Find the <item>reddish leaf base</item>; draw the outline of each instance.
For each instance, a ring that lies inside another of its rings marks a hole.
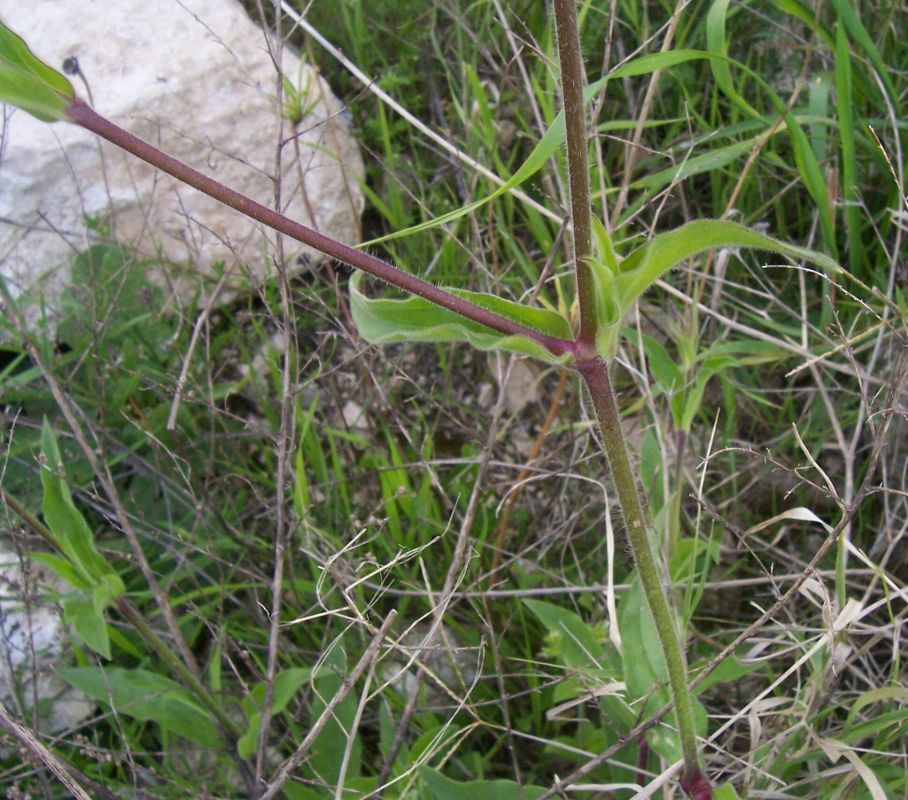
[[[691,800],[712,800],[713,796],[713,792],[711,784],[703,771],[698,766],[697,768],[684,770],[681,779],[680,784],[687,797]]]

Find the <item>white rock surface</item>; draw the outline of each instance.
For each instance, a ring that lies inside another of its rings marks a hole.
[[[41,709],[38,722],[43,733],[59,733],[75,726],[91,714],[95,704],[56,675],[55,670],[66,657],[65,644],[67,633],[60,611],[53,601],[53,595],[69,589],[42,565],[20,559],[16,552],[0,543],[0,700],[31,723],[36,699]]]
[[[91,90],[95,109],[124,127],[217,179],[265,204],[274,205],[273,175],[279,122],[275,100],[275,71],[265,35],[235,0],[0,0],[0,18],[27,41],[38,56],[59,70],[67,57],[75,56]],[[224,262],[231,271],[222,299],[274,273],[270,254],[273,235],[203,195],[176,182],[73,125],[42,123],[19,110],[4,116],[0,174],[0,274],[27,309],[43,291],[51,311],[67,284],[67,262],[97,236],[85,226],[86,217],[109,226],[111,237],[150,256],[160,253],[169,261],[193,263],[189,269],[162,268],[153,279],[170,290],[169,301],[178,304],[196,289],[199,275],[206,279],[206,295],[213,288],[216,262]],[[307,113],[297,126],[283,120],[283,213],[345,242],[356,241],[363,198],[360,188],[363,169],[360,153],[344,122],[340,105],[316,70],[284,48],[282,74],[307,97]],[[295,264],[302,247],[286,240],[288,263]],[[86,86],[78,76],[71,78],[78,95],[87,98]],[[33,323],[38,315],[33,304],[26,317]]]

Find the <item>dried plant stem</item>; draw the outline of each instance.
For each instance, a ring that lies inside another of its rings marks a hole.
[[[397,610],[392,610],[374,636],[361,657],[348,676],[344,679],[336,693],[327,704],[317,720],[312,725],[292,756],[284,763],[271,780],[268,789],[261,795],[260,800],[269,800],[279,794],[286,783],[303,761],[307,753],[337,709],[375,658],[381,644],[388,632],[397,614]]]

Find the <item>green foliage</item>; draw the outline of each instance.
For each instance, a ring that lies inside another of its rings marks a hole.
[[[563,363],[567,357],[556,358],[539,344],[525,337],[502,335],[418,297],[409,297],[405,299],[369,298],[361,291],[362,273],[358,273],[350,280],[350,297],[351,311],[359,333],[366,340],[375,344],[388,344],[398,342],[466,342],[481,350],[500,350],[530,355],[550,363]],[[559,338],[571,338],[569,321],[555,311],[534,308],[490,295],[450,289],[458,296],[540,332]]]
[[[63,558],[59,559],[46,558],[45,563],[57,570],[60,577],[71,582],[76,591],[66,596],[63,602],[65,618],[87,645],[107,659],[111,658],[108,632],[103,613],[114,601],[125,594],[126,589],[118,574],[97,549],[92,531],[75,505],[65,480],[60,452],[51,427],[45,419],[42,431],[42,453],[44,460],[41,476],[44,492],[43,510],[47,525]]]
[[[219,730],[212,717],[176,682],[160,674],[141,669],[86,667],[73,667],[60,669],[61,676],[74,687],[125,716],[138,720],[156,723],[164,732],[182,737],[203,747],[218,748],[221,740]]]
[[[435,769],[423,766],[418,773],[426,785],[433,800],[524,800],[533,800],[546,792],[544,787],[520,785],[512,781],[504,780],[483,780],[460,782],[449,779]]]
[[[372,680],[358,682],[285,792],[291,798],[365,797],[376,788],[418,667],[395,678],[408,658],[417,656],[448,690],[426,677],[390,773],[389,800],[535,796],[611,746],[666,699],[664,668],[613,508],[616,619],[609,619],[604,595],[603,478],[576,387],[570,382],[540,454],[516,483],[552,397],[556,370],[531,366],[527,406],[504,410],[494,438],[488,435],[498,356],[472,353],[464,343],[543,357],[531,342],[508,342],[412,300],[369,299],[356,279],[349,307],[320,269],[291,285],[290,429],[281,415],[284,317],[274,284],[200,318],[196,300],[175,308],[147,277],[150,261],[107,243],[80,255],[56,340],[36,338],[39,353],[82,412],[209,688],[241,730],[229,750],[219,725],[121,618],[108,626],[104,611],[124,590],[157,631],[164,630],[152,593],[108,521],[109,510],[83,454],[62,432],[56,445],[66,474],[40,466],[43,416],[54,431],[65,428],[45,381],[6,318],[0,380],[0,481],[38,514],[48,479],[71,552],[38,554],[75,591],[60,598],[80,640],[112,661],[101,669],[81,647],[67,677],[109,712],[49,746],[112,791],[231,796],[245,792],[234,764],[253,770],[264,704],[278,481],[283,480],[287,524],[280,638],[264,775],[296,749],[390,608],[398,609],[400,625],[381,649]],[[786,0],[770,5],[709,3],[685,7],[670,52],[644,52],[611,71],[591,58],[590,107],[602,108],[591,144],[602,348],[627,367],[613,372],[629,428],[640,430],[642,483],[671,566],[694,676],[784,590],[816,548],[818,532],[790,519],[763,532],[741,533],[797,504],[834,523],[837,510],[805,456],[807,452],[839,490],[847,473],[832,428],[860,433],[852,477],[859,484],[878,428],[904,310],[892,257],[902,208],[887,158],[898,173],[894,135],[905,135],[899,109],[906,52],[895,7],[837,0],[822,7]],[[313,3],[308,18],[404,106],[506,182],[507,188],[448,158],[311,45],[310,54],[346,100],[369,165],[364,239],[414,272],[486,297],[533,298],[533,317],[508,301],[495,301],[506,316],[566,338],[571,295],[560,224],[507,189],[562,213],[562,144],[552,40],[544,3],[496,3]],[[847,535],[881,570],[847,569],[846,593],[888,603],[835,636],[826,625],[835,605],[803,593],[697,687],[698,705],[718,721],[748,710],[707,755],[724,799],[777,792],[809,800],[871,793],[905,794],[899,759],[908,723],[899,679],[903,656],[887,637],[899,623],[897,579],[885,558],[900,520],[899,460],[864,502]],[[627,742],[584,779],[591,785],[656,782],[678,748],[671,715],[642,741]],[[584,3],[584,52],[591,57],[609,40],[629,53],[662,27],[668,8],[620,2],[614,28],[603,4]],[[468,510],[469,552],[447,606],[439,598]],[[643,133],[624,208],[612,215],[637,121]],[[388,360],[335,332],[351,311],[365,338],[385,343]],[[447,638],[422,653],[413,645],[435,613],[443,613]],[[287,87],[285,117],[305,125],[306,98]],[[502,501],[522,488],[501,546],[496,539]],[[820,268],[761,269],[765,252]],[[187,369],[174,431],[165,425],[184,363]],[[801,653],[822,637],[828,647],[790,674]],[[810,581],[821,592],[832,562],[825,560]],[[802,71],[808,87],[797,93],[781,81]],[[292,461],[281,476],[276,453],[281,439]],[[16,754],[3,761],[6,775],[22,775]],[[655,71],[661,70],[649,108],[642,100]],[[341,412],[348,402],[361,408],[362,425]],[[491,554],[500,545],[503,565],[490,577]],[[880,457],[902,454],[892,434]],[[458,658],[465,653],[477,667],[476,681]],[[199,346],[191,357],[187,345],[198,322]],[[832,263],[839,251],[855,283]],[[895,303],[884,312],[890,279]],[[614,788],[618,800],[640,790]]]
[[[66,119],[66,111],[75,94],[73,88],[65,76],[50,67],[34,55],[21,37],[0,22],[0,101],[21,108],[41,120],[51,122]]]

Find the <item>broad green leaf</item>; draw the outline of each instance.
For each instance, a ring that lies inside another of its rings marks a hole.
[[[108,630],[103,611],[98,609],[93,592],[81,591],[63,599],[64,620],[72,625],[76,633],[83,642],[93,650],[109,660],[111,656]]]
[[[43,500],[43,510],[46,523],[52,532],[61,551],[70,562],[73,568],[87,585],[96,587],[106,575],[115,575],[113,568],[97,550],[92,532],[81,513],[76,508],[65,480],[61,456],[53,431],[45,418],[42,429],[42,452],[44,463],[40,473],[44,491]]]
[[[523,602],[545,627],[559,653],[559,658],[566,667],[605,679],[617,677],[614,660],[610,655],[602,639],[593,631],[592,627],[571,610],[543,601],[527,599]]]
[[[639,579],[635,579],[628,590],[621,596],[618,611],[618,621],[621,634],[624,678],[628,691],[628,699],[632,702],[648,695],[656,688],[668,685],[668,671],[654,621],[642,589]]]
[[[58,671],[66,681],[79,690],[103,703],[110,705],[117,713],[139,720],[155,722],[167,731],[209,748],[216,747],[222,743],[218,728],[209,713],[196,704],[187,691],[171,679],[152,672],[140,669],[131,670],[119,668],[82,667],[78,668],[64,668]]]
[[[467,342],[482,350],[504,350],[533,356],[549,363],[565,363],[568,357],[556,358],[538,343],[526,337],[503,335],[418,297],[410,297],[403,299],[369,298],[360,290],[363,274],[357,271],[350,281],[350,302],[352,315],[360,335],[372,344],[384,344],[400,342]],[[450,289],[451,293],[542,333],[565,339],[572,338],[570,326],[566,319],[554,311],[528,307],[486,294]]]
[[[601,309],[608,304],[616,303],[622,317],[639,297],[657,280],[670,269],[686,259],[708,250],[727,247],[763,250],[810,262],[830,274],[839,274],[843,270],[834,260],[820,253],[783,242],[732,222],[715,220],[699,220],[687,224],[675,230],[658,235],[629,255],[621,264],[621,273],[614,278],[610,287],[598,287],[597,307]],[[611,357],[617,344],[618,324],[607,318],[599,332],[599,349],[604,356]],[[602,296],[613,291],[614,296]]]
[[[261,710],[263,706],[266,692],[266,682],[259,682],[252,690],[251,696],[244,697],[241,703],[247,718],[247,728],[236,744],[238,753],[242,758],[249,758],[255,751],[261,726]],[[272,714],[281,713],[300,688],[311,680],[314,674],[320,674],[311,667],[287,669],[278,673],[275,678],[271,709]],[[323,670],[324,674],[330,674],[329,670]]]
[[[50,122],[66,119],[66,110],[75,94],[73,89],[66,77],[43,62],[32,53],[22,38],[0,22],[0,101],[22,109],[43,121]]]
[[[349,694],[337,708],[314,742],[308,762],[318,779],[332,786],[337,784],[343,758],[350,736],[354,737],[347,766],[346,776],[353,778],[360,775],[361,750],[362,746],[359,734],[353,725],[358,701],[356,691]],[[312,718],[317,719],[339,690],[346,667],[346,659],[342,644],[339,640],[329,651],[322,663],[322,669],[315,673],[313,680]]]
[[[92,587],[92,584],[86,581],[73,567],[69,560],[62,556],[52,553],[39,551],[30,553],[29,558],[45,565],[52,569],[57,576],[74,588],[79,589],[88,589]]]
[[[714,800],[740,800],[740,797],[733,785],[728,783],[724,783],[715,787],[713,793]]]
[[[458,782],[446,777],[439,771],[427,766],[421,766],[419,770],[419,774],[429,791],[433,800],[533,800],[545,793],[546,789],[538,786],[526,785],[521,786],[514,781],[506,780],[477,780],[465,782]]]
[[[671,699],[668,686],[668,671],[657,630],[639,579],[635,578],[630,588],[622,595],[618,610],[619,625],[622,641],[623,672],[629,703],[645,699],[645,703],[634,707],[640,716],[651,714]],[[676,729],[663,723],[651,730],[647,738],[653,750],[668,760],[678,760],[681,756],[680,741]],[[708,716],[696,697],[691,697],[697,732],[702,735],[706,730]]]

